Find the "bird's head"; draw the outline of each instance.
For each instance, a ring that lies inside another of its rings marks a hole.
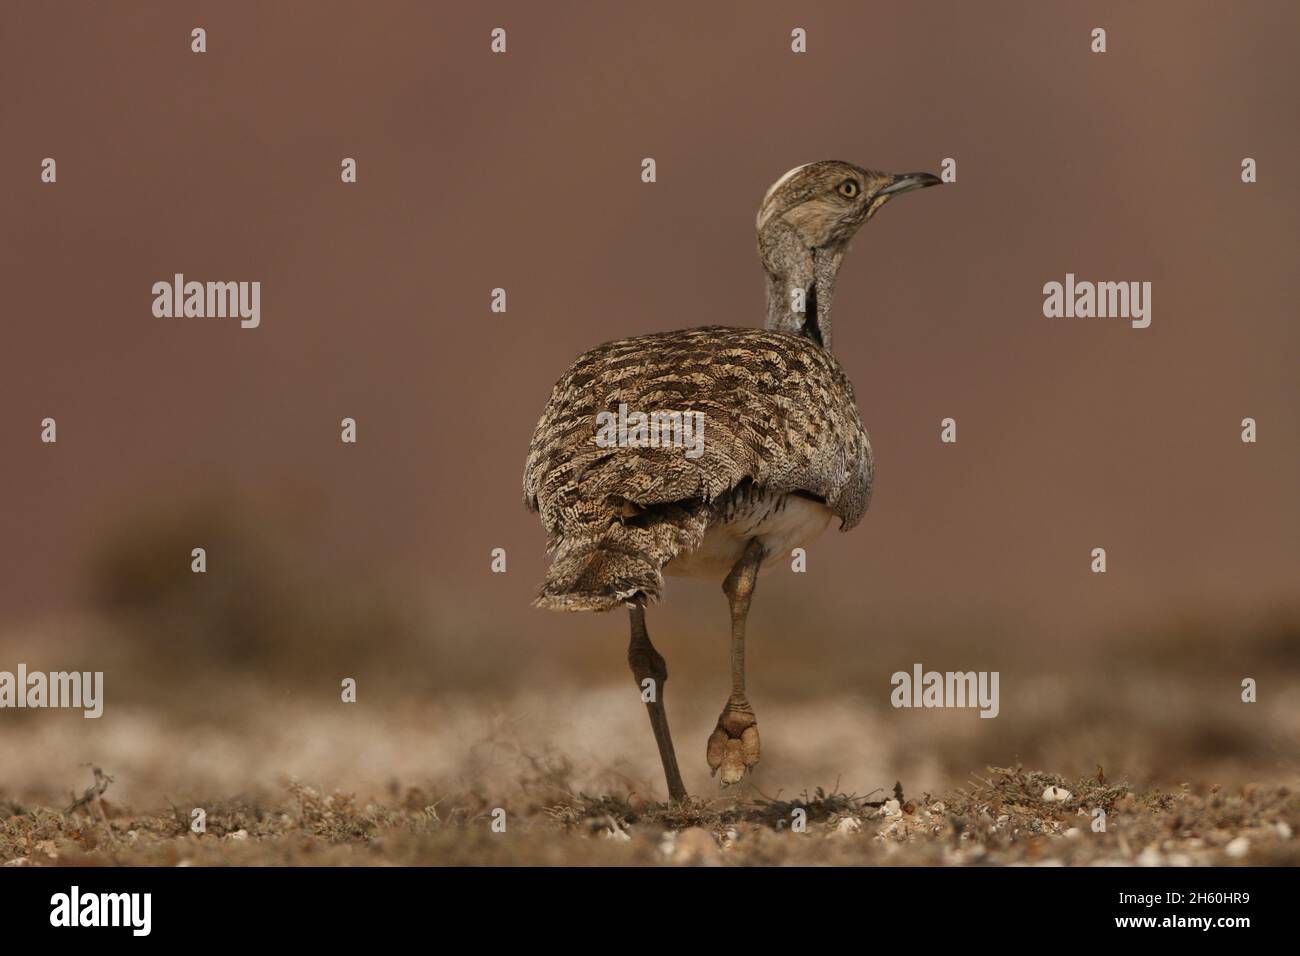
[[[941,183],[940,178],[928,173],[887,174],[839,161],[821,161],[790,169],[769,188],[760,206],[756,221],[760,257],[769,277],[769,308],[768,327],[803,333],[828,349],[830,345],[830,309],[835,275],[852,236],[896,195]]]

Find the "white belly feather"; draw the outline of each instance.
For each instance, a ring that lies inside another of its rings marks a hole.
[[[758,538],[765,549],[764,567],[772,560],[787,558],[793,548],[805,546],[826,529],[833,515],[825,503],[800,495],[759,495],[742,510],[710,525],[699,547],[691,553],[675,557],[664,568],[665,575],[700,577],[721,580],[731,571],[751,539]]]

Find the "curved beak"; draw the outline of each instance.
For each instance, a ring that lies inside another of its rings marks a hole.
[[[914,172],[910,173],[893,175],[889,184],[877,192],[877,196],[895,195],[927,187],[941,184],[942,180],[937,176],[924,172]]]

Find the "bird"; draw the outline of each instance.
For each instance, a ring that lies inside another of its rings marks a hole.
[[[756,216],[757,251],[766,277],[767,313],[763,329],[714,325],[629,337],[598,346],[579,356],[555,384],[530,440],[523,476],[524,506],[541,517],[551,561],[534,605],[559,611],[607,611],[625,605],[631,618],[628,662],[648,712],[672,802],[688,799],[668,726],[663,690],[669,671],[646,629],[646,608],[663,595],[665,574],[719,580],[730,607],[731,692],[705,748],[707,766],[723,788],[739,783],[758,763],[761,751],[757,721],[745,689],[745,628],[758,573],[816,537],[837,517],[844,532],[859,524],[869,504],[875,469],[870,439],[860,419],[852,383],[832,353],[832,304],[837,273],[855,234],[897,195],[942,183],[931,173],[888,174],[834,159],[796,166],[777,179],[765,193]],[[683,420],[700,423],[694,456],[677,438]],[[621,430],[612,441],[599,430],[618,414]]]

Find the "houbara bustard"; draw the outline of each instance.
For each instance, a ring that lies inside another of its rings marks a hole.
[[[536,603],[555,610],[602,611],[626,604],[632,621],[628,661],[645,700],[673,801],[687,797],[668,728],[663,691],[668,669],[645,630],[645,605],[660,596],[665,573],[719,579],[730,603],[732,692],[707,743],[707,763],[724,787],[740,781],[759,760],[757,721],[745,692],[744,643],[746,620],[759,569],[819,535],[835,516],[844,531],[858,524],[869,502],[874,468],[869,438],[860,420],[851,383],[831,352],[831,309],[836,275],[852,237],[891,197],[942,182],[931,173],[884,174],[839,161],[821,161],[791,169],[766,192],[757,216],[758,251],[767,275],[767,330],[711,326],[621,339],[583,353],[556,384],[531,440],[523,481],[526,506],[541,513],[552,562]],[[617,441],[602,440],[617,415]]]

